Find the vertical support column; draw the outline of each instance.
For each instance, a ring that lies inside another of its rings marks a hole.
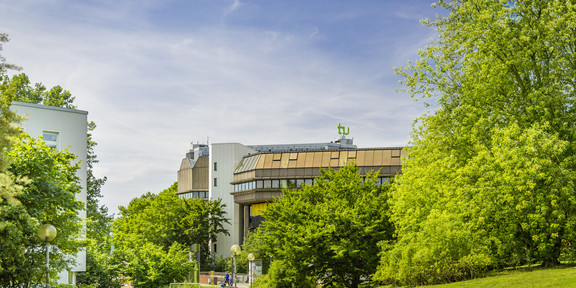
[[[49,254],[50,246],[49,242],[46,242],[46,287],[48,288],[49,286]]]
[[[247,237],[250,225],[250,207],[249,205],[245,205],[244,208],[243,228],[243,237],[244,238]],[[242,244],[244,239],[243,238],[242,240]]]

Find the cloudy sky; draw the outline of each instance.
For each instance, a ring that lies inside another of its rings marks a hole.
[[[190,147],[191,142],[208,143],[237,142],[245,144],[274,144],[327,142],[338,138],[337,123],[350,127],[350,135],[359,147],[402,146],[408,144],[412,121],[424,111],[420,102],[414,102],[408,95],[395,92],[399,78],[392,69],[416,58],[418,49],[424,47],[436,33],[418,21],[442,12],[431,8],[432,1],[420,0],[58,0],[19,0],[0,2],[0,32],[8,33],[11,39],[2,52],[8,62],[22,66],[32,82],[41,82],[48,87],[59,85],[75,95],[78,108],[89,112],[88,118],[99,126],[93,135],[99,144],[96,151],[100,161],[95,171],[98,177],[107,176],[102,202],[114,213],[132,199],[148,192],[156,193],[168,187],[175,181],[181,160]]]

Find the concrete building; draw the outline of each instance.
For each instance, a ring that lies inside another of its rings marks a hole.
[[[87,116],[88,112],[79,110],[62,108],[19,102],[15,102],[10,108],[19,115],[25,116],[26,120],[22,121],[21,126],[30,136],[37,138],[42,135],[44,141],[50,146],[59,150],[69,147],[69,151],[77,156],[76,161],[80,161],[80,168],[77,172],[82,188],[80,193],[76,195],[77,199],[85,203],[87,199],[87,169],[86,165],[87,155]],[[62,271],[59,275],[61,283],[76,284],[76,272],[82,272],[86,270],[86,253],[83,249],[76,257],[76,265],[67,271]],[[84,210],[80,211],[81,218],[86,220],[86,211]]]
[[[282,189],[294,189],[301,188],[303,184],[311,185],[315,182],[315,178],[321,175],[320,169],[338,169],[352,163],[356,163],[359,174],[364,175],[373,172],[379,172],[379,178],[380,184],[387,182],[390,178],[401,172],[401,157],[405,152],[402,147],[392,147],[390,148],[353,149],[316,150],[312,151],[297,151],[269,152],[259,153],[245,156],[235,170],[233,183],[234,189],[232,195],[240,213],[237,217],[243,221],[238,225],[241,232],[238,242],[242,242],[247,233],[257,228],[263,220],[262,213],[269,203],[282,196]]]
[[[404,153],[401,147],[392,148],[358,149],[353,143],[353,139],[346,138],[346,132],[340,139],[330,142],[320,143],[262,145],[246,145],[235,143],[194,144],[181,163],[178,173],[178,195],[182,198],[201,198],[207,200],[221,199],[231,223],[227,228],[231,236],[219,236],[217,242],[212,245],[213,252],[224,257],[230,257],[229,248],[234,244],[241,244],[248,231],[256,229],[262,219],[261,213],[268,203],[281,196],[282,189],[300,187],[303,183],[312,184],[315,177],[319,176],[321,168],[337,168],[354,161],[358,165],[360,173],[365,174],[371,171],[381,171],[382,182],[400,172],[400,157]],[[339,132],[344,128],[339,125]]]

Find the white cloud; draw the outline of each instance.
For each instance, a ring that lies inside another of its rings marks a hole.
[[[407,143],[410,123],[420,112],[419,104],[415,104],[406,96],[394,94],[396,78],[392,77],[391,63],[399,59],[365,59],[363,64],[340,54],[327,53],[330,47],[318,47],[315,39],[321,27],[301,28],[302,33],[271,26],[199,25],[189,30],[172,31],[149,25],[147,9],[158,7],[161,2],[148,1],[142,6],[134,5],[137,1],[112,9],[118,1],[110,1],[88,8],[72,1],[54,0],[44,6],[56,9],[69,4],[74,6],[66,9],[91,20],[77,21],[79,17],[56,19],[41,9],[32,9],[28,1],[21,4],[0,4],[0,18],[0,30],[10,33],[12,41],[6,45],[3,54],[11,62],[22,66],[33,82],[42,82],[48,86],[61,85],[76,97],[79,109],[89,110],[89,118],[99,125],[93,136],[99,144],[96,151],[101,161],[95,171],[98,176],[108,176],[108,182],[103,188],[104,202],[114,213],[117,205],[127,205],[129,200],[147,192],[157,192],[170,186],[175,179],[180,162],[192,141],[237,142],[248,144],[292,143],[330,141],[338,137],[336,126],[339,122],[349,127],[359,146],[401,146]],[[405,52],[412,43],[399,43],[392,50],[378,51],[379,58],[389,54],[404,58],[416,52]],[[242,12],[242,2],[234,1],[221,9],[223,17]],[[106,22],[119,23],[118,29]]]

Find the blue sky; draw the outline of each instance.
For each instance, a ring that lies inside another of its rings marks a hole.
[[[338,138],[337,123],[350,127],[350,135],[359,147],[402,146],[408,144],[412,121],[425,111],[421,102],[414,102],[408,95],[395,92],[399,77],[394,75],[393,67],[417,59],[417,51],[429,43],[436,33],[418,22],[422,18],[433,18],[442,11],[431,8],[432,1],[400,0],[290,0],[172,0],[21,0],[0,2],[0,32],[8,33],[11,39],[2,52],[9,62],[22,66],[33,82],[40,82],[49,87],[60,85],[74,95],[79,109],[89,111],[89,119],[99,125],[94,135],[99,145],[96,151],[100,161],[95,171],[98,177],[107,176],[108,180],[102,191],[102,203],[115,213],[118,205],[127,205],[131,199],[148,192],[156,193],[168,187],[175,181],[181,160],[193,142],[260,144],[313,143],[332,141]]]

